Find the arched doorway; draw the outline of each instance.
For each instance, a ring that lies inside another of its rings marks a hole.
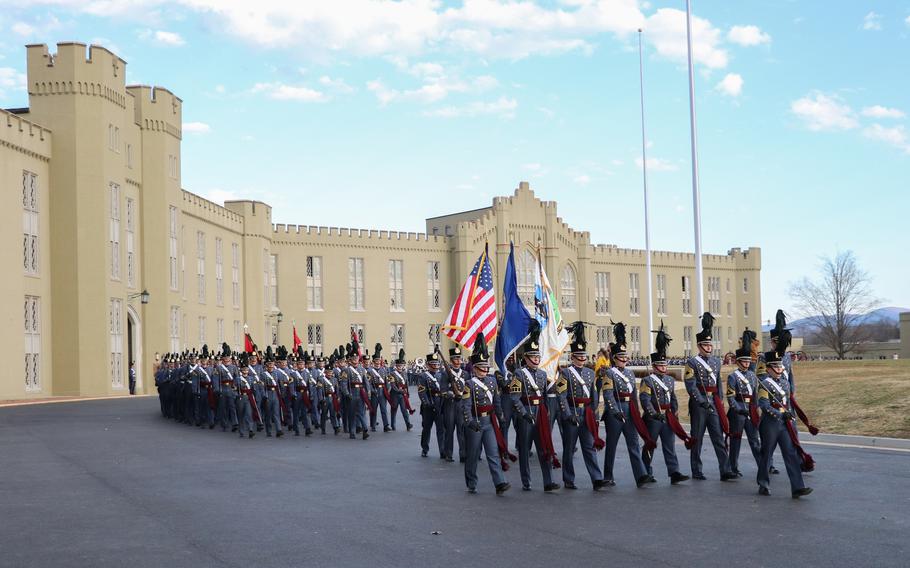
[[[127,370],[132,363],[136,373],[136,387],[135,391],[137,394],[144,392],[143,387],[142,372],[143,368],[142,347],[142,337],[141,322],[138,314],[132,306],[128,306],[127,313]]]

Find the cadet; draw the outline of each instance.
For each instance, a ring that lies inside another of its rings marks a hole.
[[[414,411],[409,409],[408,396],[408,381],[406,377],[406,362],[404,349],[400,349],[398,357],[394,362],[394,367],[388,375],[390,392],[392,398],[391,407],[391,428],[394,432],[396,428],[396,417],[399,409],[406,425],[407,431],[412,430],[412,425],[410,421],[410,415]]]
[[[325,359],[321,353],[316,359],[315,366],[311,374],[317,382],[317,389],[320,393],[322,406],[319,413],[320,419],[320,428],[323,435],[326,433],[326,423],[329,419],[336,436],[340,430],[339,415],[340,405],[338,400],[337,383],[333,375],[332,366],[334,366],[334,361],[330,359],[330,367],[327,373],[325,366]]]
[[[303,351],[304,368],[300,371],[309,381],[310,401],[309,410],[311,423],[314,430],[324,424],[322,420],[322,415],[324,411],[325,399],[325,392],[324,385],[321,380],[321,376],[317,374],[315,352],[311,350],[310,352]],[[322,434],[326,434],[323,428]]]
[[[252,438],[256,435],[253,430],[254,418],[258,424],[259,419],[259,415],[252,389],[250,379],[249,358],[247,353],[241,353],[239,357],[239,371],[236,377],[235,387],[239,395],[237,402],[237,408],[239,436],[241,438],[245,437]]]
[[[291,370],[288,366],[288,351],[282,344],[276,348],[276,366],[272,374],[274,378],[278,381],[281,411],[281,415],[289,433],[293,429],[298,436],[299,434],[299,422],[298,418],[294,413],[294,404],[296,397],[291,374]]]
[[[691,460],[692,477],[697,480],[706,480],[702,470],[701,451],[705,430],[709,433],[717,458],[722,481],[736,480],[737,476],[731,472],[729,460],[724,441],[726,418],[718,390],[721,361],[713,355],[712,330],[714,319],[710,312],[705,312],[701,319],[702,330],[696,334],[699,355],[688,358],[684,380],[686,389],[689,396],[689,407],[692,443],[691,452]]]
[[[585,366],[588,358],[584,333],[584,322],[575,322],[568,328],[573,334],[573,339],[570,344],[571,354],[571,365],[561,370],[560,378],[557,384],[564,438],[562,467],[564,488],[576,490],[573,458],[576,445],[580,442],[585,465],[591,479],[594,490],[598,491],[607,485],[604,480],[596,458],[596,451],[604,447],[604,443],[598,436],[598,426],[594,413],[598,405],[598,394],[595,387],[595,378],[593,370]]]
[[[475,493],[477,481],[477,467],[482,449],[486,457],[497,495],[501,495],[512,487],[505,479],[500,458],[500,450],[506,449],[497,422],[502,413],[500,399],[496,381],[488,375],[489,367],[489,358],[486,342],[483,333],[477,333],[471,359],[473,376],[467,383],[465,392],[461,401],[461,407],[466,428],[465,433],[467,447],[465,467],[465,479],[468,492]]]
[[[417,391],[421,404],[422,429],[420,443],[422,451],[421,456],[428,457],[430,434],[435,425],[437,443],[441,459],[445,459],[444,446],[444,429],[442,412],[441,381],[439,368],[440,364],[438,354],[434,352],[427,355],[425,361],[427,368],[420,373]]]
[[[512,377],[510,385],[510,402],[514,410],[521,418],[517,424],[517,437],[519,456],[519,464],[523,490],[527,491],[531,490],[530,463],[531,444],[535,445],[542,474],[545,492],[551,492],[560,488],[560,484],[554,482],[552,478],[552,468],[559,465],[552,442],[549,419],[544,395],[547,383],[546,373],[538,368],[540,361],[539,342],[539,325],[536,320],[532,320],[534,325],[529,337],[521,348],[524,366],[518,369]]]
[[[456,422],[456,411],[460,409],[462,390],[458,390],[454,382],[454,376],[450,371],[449,365],[443,358],[437,344],[435,352],[444,368],[438,376],[441,394],[441,408],[443,439],[443,445],[441,450],[442,458],[449,462],[453,462],[454,445]],[[456,347],[450,350],[450,356],[456,354],[460,359],[460,349]]]
[[[264,393],[262,412],[263,412],[262,418],[264,423],[267,437],[272,437],[271,430],[273,426],[279,438],[283,436],[281,413],[280,392],[280,384],[273,374],[275,371],[275,361],[271,346],[268,345],[265,356],[265,366],[261,374],[261,378],[263,383]]]
[[[764,355],[768,374],[760,380],[758,391],[758,404],[762,411],[759,429],[761,440],[761,454],[757,477],[760,495],[770,495],[769,460],[776,446],[780,445],[791,487],[791,494],[794,499],[812,493],[812,488],[804,486],[800,462],[794,442],[795,428],[792,423],[793,419],[789,403],[791,394],[789,381],[784,375],[785,368],[780,354],[774,351],[769,351]]]
[[[294,366],[289,371],[289,375],[292,379],[288,386],[289,395],[292,401],[292,421],[294,425],[295,435],[299,437],[299,424],[303,422],[306,436],[310,436],[312,433],[310,422],[310,408],[311,400],[309,376],[305,368],[306,364],[304,360],[302,347],[298,345],[297,355],[294,359]]]
[[[221,360],[217,363],[212,372],[212,378],[217,394],[217,419],[224,432],[230,423],[232,433],[238,430],[236,402],[236,393],[234,383],[234,369],[230,362],[231,356],[230,347],[225,343],[222,348]],[[203,353],[207,353],[207,348],[203,346]]]
[[[466,453],[466,448],[464,440],[464,425],[462,414],[458,409],[466,384],[466,373],[462,366],[463,361],[461,349],[457,346],[449,349],[449,363],[446,367],[445,378],[449,388],[454,395],[451,407],[451,426],[454,430],[455,438],[458,444],[459,461],[464,464]],[[445,441],[448,458],[453,458],[453,445],[449,432],[450,424],[446,422],[445,427],[447,436]],[[449,420],[449,416],[444,409],[444,420]]]
[[[256,351],[256,347],[254,343],[253,350],[249,355],[249,364],[250,378],[253,389],[253,394],[257,407],[261,412],[264,407],[263,400],[265,395],[265,391],[263,383],[260,376],[263,370],[263,365],[259,362],[262,358],[260,354]],[[263,431],[264,425],[261,419],[256,426],[256,431]]]
[[[644,419],[652,440],[660,442],[668,474],[672,485],[688,480],[689,476],[682,474],[679,469],[679,465],[675,450],[674,434],[688,444],[690,439],[677,419],[678,405],[673,377],[667,374],[667,348],[671,340],[664,330],[662,321],[655,342],[657,351],[650,355],[652,373],[640,380],[639,397],[644,414]],[[654,456],[653,452],[645,452],[643,459],[649,476],[653,479],[652,461]]]
[[[387,404],[389,400],[389,396],[387,384],[388,369],[382,363],[382,355],[381,357],[382,346],[380,343],[376,343],[372,357],[372,362],[367,371],[371,388],[371,400],[370,427],[372,432],[376,432],[377,420],[377,413],[381,415],[383,426],[383,432],[390,432]]]
[[[358,370],[359,346],[355,340],[351,345],[348,354],[348,364],[344,372],[347,376],[346,385],[349,393],[348,400],[348,425],[350,438],[354,440],[356,431],[361,431],[363,440],[369,439],[369,435],[366,414],[368,397],[362,373]]]
[[[729,408],[727,416],[730,426],[730,447],[729,456],[731,471],[738,477],[742,477],[738,464],[742,438],[744,430],[747,436],[748,443],[756,463],[760,462],[761,444],[756,423],[758,418],[756,393],[757,383],[757,376],[749,369],[755,359],[752,349],[752,343],[755,338],[754,332],[745,329],[742,337],[741,346],[735,353],[737,368],[727,378],[726,396]]]
[[[630,369],[626,369],[628,358],[626,347],[625,326],[622,322],[614,324],[614,342],[609,345],[612,366],[601,368],[601,391],[604,401],[603,419],[606,433],[606,448],[603,473],[605,485],[615,486],[613,471],[619,438],[624,436],[633,474],[639,488],[655,480],[647,472],[641,456],[638,428],[646,437],[646,451],[653,449],[653,444],[638,411],[638,400],[635,375]]]
[[[343,433],[353,433],[353,426],[349,432],[348,415],[348,410],[350,403],[350,389],[348,385],[348,379],[346,371],[346,364],[344,347],[340,347],[340,349],[336,349],[334,355],[334,365],[333,374],[340,397],[340,411],[343,428]]]

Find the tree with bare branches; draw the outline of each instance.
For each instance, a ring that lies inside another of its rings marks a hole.
[[[808,325],[822,344],[832,349],[841,359],[871,337],[872,327],[865,324],[865,315],[880,305],[880,300],[875,297],[871,289],[871,278],[868,273],[861,269],[852,251],[839,252],[833,257],[823,257],[820,269],[820,280],[812,281],[804,277],[801,281],[791,284],[789,292],[797,308],[806,319]]]

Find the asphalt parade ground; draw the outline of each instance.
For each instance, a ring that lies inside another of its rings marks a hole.
[[[411,566],[579,566],[600,562],[608,566],[907,566],[910,543],[910,452],[807,444],[819,467],[806,481],[816,492],[801,500],[791,500],[786,475],[772,476],[772,497],[758,497],[754,462],[746,446],[741,461],[744,479],[721,484],[710,444],[702,454],[709,480],[670,486],[660,454],[654,463],[658,483],[636,489],[622,442],[615,467],[617,487],[593,493],[579,453],[575,457],[578,490],[544,494],[536,459],[532,457],[533,491],[523,493],[516,463],[507,474],[513,490],[497,498],[483,462],[477,494],[466,494],[462,464],[440,461],[434,438],[429,459],[419,457],[419,414],[412,432],[375,433],[366,441],[338,435],[240,439],[234,434],[191,427],[161,418],[155,396],[0,408],[0,567],[174,567]],[[689,473],[688,456],[679,445],[683,473]]]

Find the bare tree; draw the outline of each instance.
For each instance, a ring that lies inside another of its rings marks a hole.
[[[872,295],[870,275],[860,268],[852,251],[836,252],[835,258],[823,257],[820,272],[821,279],[815,283],[807,278],[791,285],[789,293],[797,308],[807,319],[807,324],[821,343],[836,352],[841,359],[871,337],[872,327],[865,325],[864,316],[879,305],[880,301]]]

